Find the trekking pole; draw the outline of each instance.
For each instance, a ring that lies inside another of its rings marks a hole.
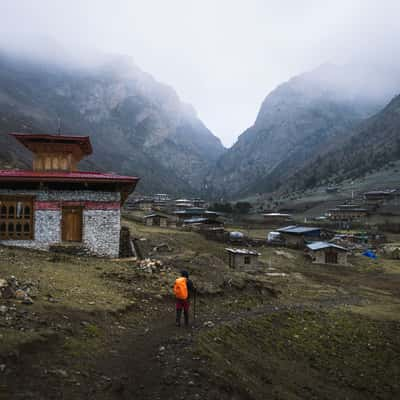
[[[194,325],[195,325],[196,319],[196,302],[197,296],[196,292],[197,293],[195,289],[194,294],[194,298],[193,313],[194,313],[193,318]]]

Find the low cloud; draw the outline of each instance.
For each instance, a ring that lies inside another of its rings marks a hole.
[[[323,63],[350,64],[382,71],[386,74],[397,76],[400,57],[400,29],[398,21],[400,6],[397,0],[339,0],[334,2],[311,0],[294,1],[283,0],[279,2],[260,0],[239,1],[153,0],[144,1],[134,0],[59,0],[16,0],[0,2],[0,47],[8,51],[50,61],[89,66],[104,62],[106,54],[122,54],[131,57],[142,69],[175,88],[183,100],[194,105],[202,119],[229,146],[243,130],[252,124],[264,97],[279,84],[297,74],[314,68]],[[394,80],[388,79],[388,86],[392,85]]]

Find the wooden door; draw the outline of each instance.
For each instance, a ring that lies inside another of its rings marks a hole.
[[[338,263],[338,259],[337,252],[333,250],[326,250],[325,255],[325,262],[328,264],[336,264]]]
[[[82,209],[79,207],[63,207],[62,212],[62,240],[68,242],[82,242]]]

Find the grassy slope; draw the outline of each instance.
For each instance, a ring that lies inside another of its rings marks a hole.
[[[274,248],[260,248],[261,258],[269,272],[287,273],[282,277],[271,277],[262,272],[250,274],[229,270],[224,261],[224,244],[207,241],[197,234],[180,230],[149,227],[129,221],[124,222],[140,240],[145,252],[151,252],[154,246],[166,242],[173,251],[154,254],[172,269],[149,276],[137,270],[132,263],[54,255],[18,249],[0,249],[0,277],[14,275],[21,281],[28,280],[39,283],[34,306],[25,306],[16,302],[0,301],[8,306],[15,304],[16,312],[26,314],[21,320],[14,312],[10,325],[0,316],[0,360],[11,352],[32,348],[36,351],[24,365],[25,371],[12,379],[20,385],[31,388],[43,381],[43,390],[61,388],[72,399],[82,398],[86,385],[98,388],[96,398],[107,399],[121,398],[116,394],[105,392],[103,374],[115,374],[122,368],[145,382],[146,393],[151,393],[152,387],[167,390],[157,376],[144,378],[140,365],[146,370],[155,368],[156,372],[171,374],[171,359],[160,372],[152,353],[172,339],[169,323],[164,327],[161,323],[173,315],[170,299],[171,283],[181,268],[189,269],[202,294],[199,300],[199,328],[190,337],[202,359],[193,366],[191,348],[187,356],[189,370],[194,367],[194,375],[201,383],[191,389],[191,395],[202,393],[204,398],[212,398],[211,393],[217,391],[217,398],[286,399],[333,398],[393,398],[400,392],[395,378],[399,376],[400,282],[400,266],[393,260],[370,261],[364,257],[351,257],[351,267],[329,267],[310,264],[299,251]],[[39,374],[44,368],[87,371],[87,376],[80,374],[73,378],[82,386],[73,386],[65,379]],[[186,389],[180,386],[175,395],[167,394],[164,398],[179,398]],[[142,361],[137,365],[126,359],[130,352]],[[203,329],[203,321],[212,320],[216,328]],[[278,298],[271,296],[271,287],[281,292]],[[152,332],[148,337],[144,333],[147,328]],[[154,346],[146,350],[146,341]],[[0,399],[3,386],[0,378]],[[184,336],[176,342],[189,340]],[[30,364],[41,366],[29,369]],[[56,340],[57,347],[49,347]],[[51,352],[45,353],[44,344]]]
[[[224,326],[210,333],[204,334],[199,341],[200,353],[210,357],[215,370],[219,370],[219,377],[228,385],[236,387],[239,391],[253,399],[277,398],[284,399],[316,398],[320,399],[341,398],[390,398],[399,392],[398,378],[400,371],[398,362],[400,355],[400,340],[396,333],[399,326],[398,322],[380,321],[341,311],[324,312],[305,311],[301,312],[285,312],[279,315],[272,315],[236,324]]]

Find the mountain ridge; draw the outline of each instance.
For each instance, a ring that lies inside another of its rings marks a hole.
[[[381,109],[393,93],[393,86],[397,87],[398,78],[390,79],[376,71],[374,76],[366,71],[358,73],[356,81],[351,87],[347,87],[352,80],[354,73],[352,66],[338,67],[327,63],[312,71],[299,75],[280,85],[264,99],[254,124],[242,133],[235,144],[222,155],[215,168],[207,178],[210,189],[219,198],[240,198],[256,193],[271,192],[275,190],[298,169],[305,165],[310,157],[332,139],[339,140],[342,135],[346,136],[356,125]],[[369,87],[365,86],[367,82],[372,82]]]
[[[0,155],[5,166],[27,165],[30,157],[5,136],[11,131],[54,133],[58,131],[58,121],[60,117],[62,133],[90,134],[95,151],[89,162],[101,169],[142,176],[140,191],[166,191],[192,194],[198,192],[201,188],[204,175],[224,150],[221,143],[196,116],[193,108],[181,102],[174,89],[158,82],[148,74],[126,61],[115,66],[115,61],[96,69],[71,69],[13,58],[3,54],[0,57]]]

